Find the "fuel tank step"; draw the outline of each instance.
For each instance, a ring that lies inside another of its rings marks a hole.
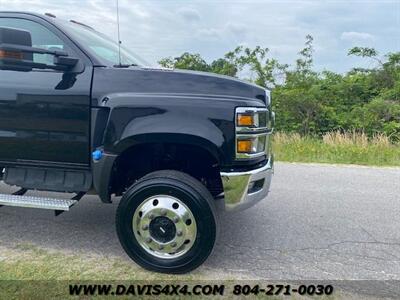
[[[0,194],[0,206],[8,206],[30,208],[35,208],[52,210],[59,211],[69,211],[70,207],[71,207],[79,201],[74,200],[62,199],[45,198],[29,196],[24,196],[4,194]]]

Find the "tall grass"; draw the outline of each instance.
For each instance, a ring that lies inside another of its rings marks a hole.
[[[354,131],[344,132],[335,131],[327,133],[321,138],[307,136],[303,137],[296,133],[291,133],[277,132],[274,136],[274,143],[273,147],[277,160],[295,162],[310,162],[335,163],[386,166],[400,166],[400,143],[392,143],[387,135],[380,133],[370,137],[363,133]]]

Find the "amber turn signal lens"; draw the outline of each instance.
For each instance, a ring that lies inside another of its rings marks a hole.
[[[240,153],[250,153],[252,149],[252,141],[250,140],[241,140],[237,141],[237,152]]]
[[[254,124],[254,119],[253,115],[248,115],[238,114],[237,119],[237,125],[240,126],[253,126]]]
[[[0,50],[0,58],[8,58],[22,60],[23,58],[23,54],[20,52],[14,52],[10,51]]]

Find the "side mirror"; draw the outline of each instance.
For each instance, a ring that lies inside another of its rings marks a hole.
[[[38,69],[51,69],[63,71],[69,71],[79,73],[83,71],[84,67],[82,63],[80,63],[78,58],[69,57],[65,51],[59,50],[49,50],[32,47],[32,41],[30,33],[28,31],[17,29],[4,27],[0,27],[0,69],[6,70],[25,71],[31,71],[33,68]],[[54,56],[54,65],[49,65],[42,63],[33,62],[33,54],[48,54]]]
[[[28,47],[32,47],[32,43],[31,34],[27,31],[12,28],[0,27],[0,69],[12,70],[25,71],[30,71],[33,67],[25,65],[28,63],[33,63],[33,53],[16,50],[11,49],[13,45],[17,46]],[[11,47],[2,47],[5,45],[9,45]]]

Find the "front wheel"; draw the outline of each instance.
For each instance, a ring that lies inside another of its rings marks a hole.
[[[118,236],[123,247],[127,253],[136,263],[149,270],[166,273],[186,273],[200,266],[211,253],[215,243],[217,232],[217,226],[214,200],[210,193],[199,181],[184,173],[176,171],[157,171],[146,176],[133,185],[123,196],[117,210],[116,223]]]

